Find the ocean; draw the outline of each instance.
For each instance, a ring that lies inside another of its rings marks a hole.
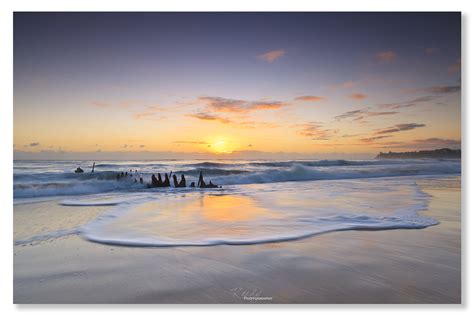
[[[462,163],[458,160],[428,160],[317,160],[295,161],[245,161],[239,160],[211,161],[189,160],[143,161],[96,161],[95,173],[90,173],[93,161],[14,161],[14,204],[36,203],[53,200],[60,206],[77,207],[77,212],[81,213],[81,207],[104,206],[109,208],[87,224],[54,230],[46,230],[14,240],[16,245],[36,243],[69,235],[79,235],[89,241],[106,244],[143,247],[198,246],[255,244],[294,240],[334,231],[357,230],[418,229],[438,224],[438,220],[421,215],[429,206],[430,196],[422,191],[416,181],[422,178],[437,182],[448,182],[450,176],[459,177]],[[188,185],[198,180],[199,172],[203,173],[206,183],[210,180],[223,188],[210,189],[186,188],[146,188],[153,174],[171,172],[185,175]],[[81,175],[73,172],[78,166],[85,170]],[[117,173],[127,172],[128,176],[117,179]],[[145,184],[139,184],[140,176]]]

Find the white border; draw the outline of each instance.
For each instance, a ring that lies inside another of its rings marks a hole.
[[[474,1],[450,0],[412,1],[331,0],[327,1],[290,0],[275,0],[263,1],[251,0],[229,1],[196,0],[180,1],[144,1],[140,0],[126,1],[122,0],[108,1],[86,0],[79,1],[59,0],[30,0],[18,1],[2,0],[0,4],[0,42],[1,71],[0,94],[1,98],[0,115],[1,139],[0,171],[1,218],[0,239],[2,247],[1,275],[2,286],[0,290],[0,308],[3,316],[19,313],[30,313],[38,316],[65,315],[72,316],[112,314],[116,316],[128,316],[131,312],[150,316],[165,312],[174,314],[189,313],[200,316],[215,316],[225,314],[229,316],[255,315],[270,312],[276,316],[286,315],[292,311],[306,315],[331,312],[341,316],[349,314],[353,317],[362,316],[379,316],[382,312],[386,317],[426,312],[433,316],[443,316],[447,313],[456,313],[465,314],[471,312],[472,295],[468,293],[472,285],[472,275],[467,272],[468,263],[472,263],[472,254],[466,246],[472,245],[472,235],[467,228],[474,228],[467,198],[473,194],[468,185],[472,179],[472,173],[467,163],[467,158],[472,157],[471,152],[473,135],[468,123],[473,122],[472,111],[468,111],[469,93],[473,88],[467,80],[472,71],[470,60],[472,50],[466,34],[473,34],[469,16],[474,15],[473,5]],[[463,99],[463,132],[462,136],[463,150],[463,271],[464,278],[463,297],[463,305],[321,305],[261,305],[257,306],[243,305],[172,305],[148,306],[144,305],[128,306],[119,305],[93,306],[85,305],[49,306],[34,305],[27,307],[13,305],[12,288],[13,264],[12,237],[13,233],[12,196],[13,102],[13,61],[13,11],[463,11]]]

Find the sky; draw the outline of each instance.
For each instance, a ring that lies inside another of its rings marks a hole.
[[[381,151],[406,151],[447,147],[461,148],[461,13],[316,13],[14,13],[14,158],[108,157],[115,158],[197,158],[201,156],[223,158],[291,157],[314,158],[372,156]]]

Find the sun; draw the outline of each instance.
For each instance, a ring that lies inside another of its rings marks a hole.
[[[233,152],[233,150],[229,141],[223,138],[220,138],[212,142],[210,142],[209,147],[212,152],[224,154]]]

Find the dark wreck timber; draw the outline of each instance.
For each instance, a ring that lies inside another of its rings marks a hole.
[[[386,152],[388,153],[381,152],[374,158],[378,159],[422,159],[426,158],[443,159],[461,159],[461,149],[457,149],[441,148],[443,149],[429,150],[416,151],[408,152]]]

